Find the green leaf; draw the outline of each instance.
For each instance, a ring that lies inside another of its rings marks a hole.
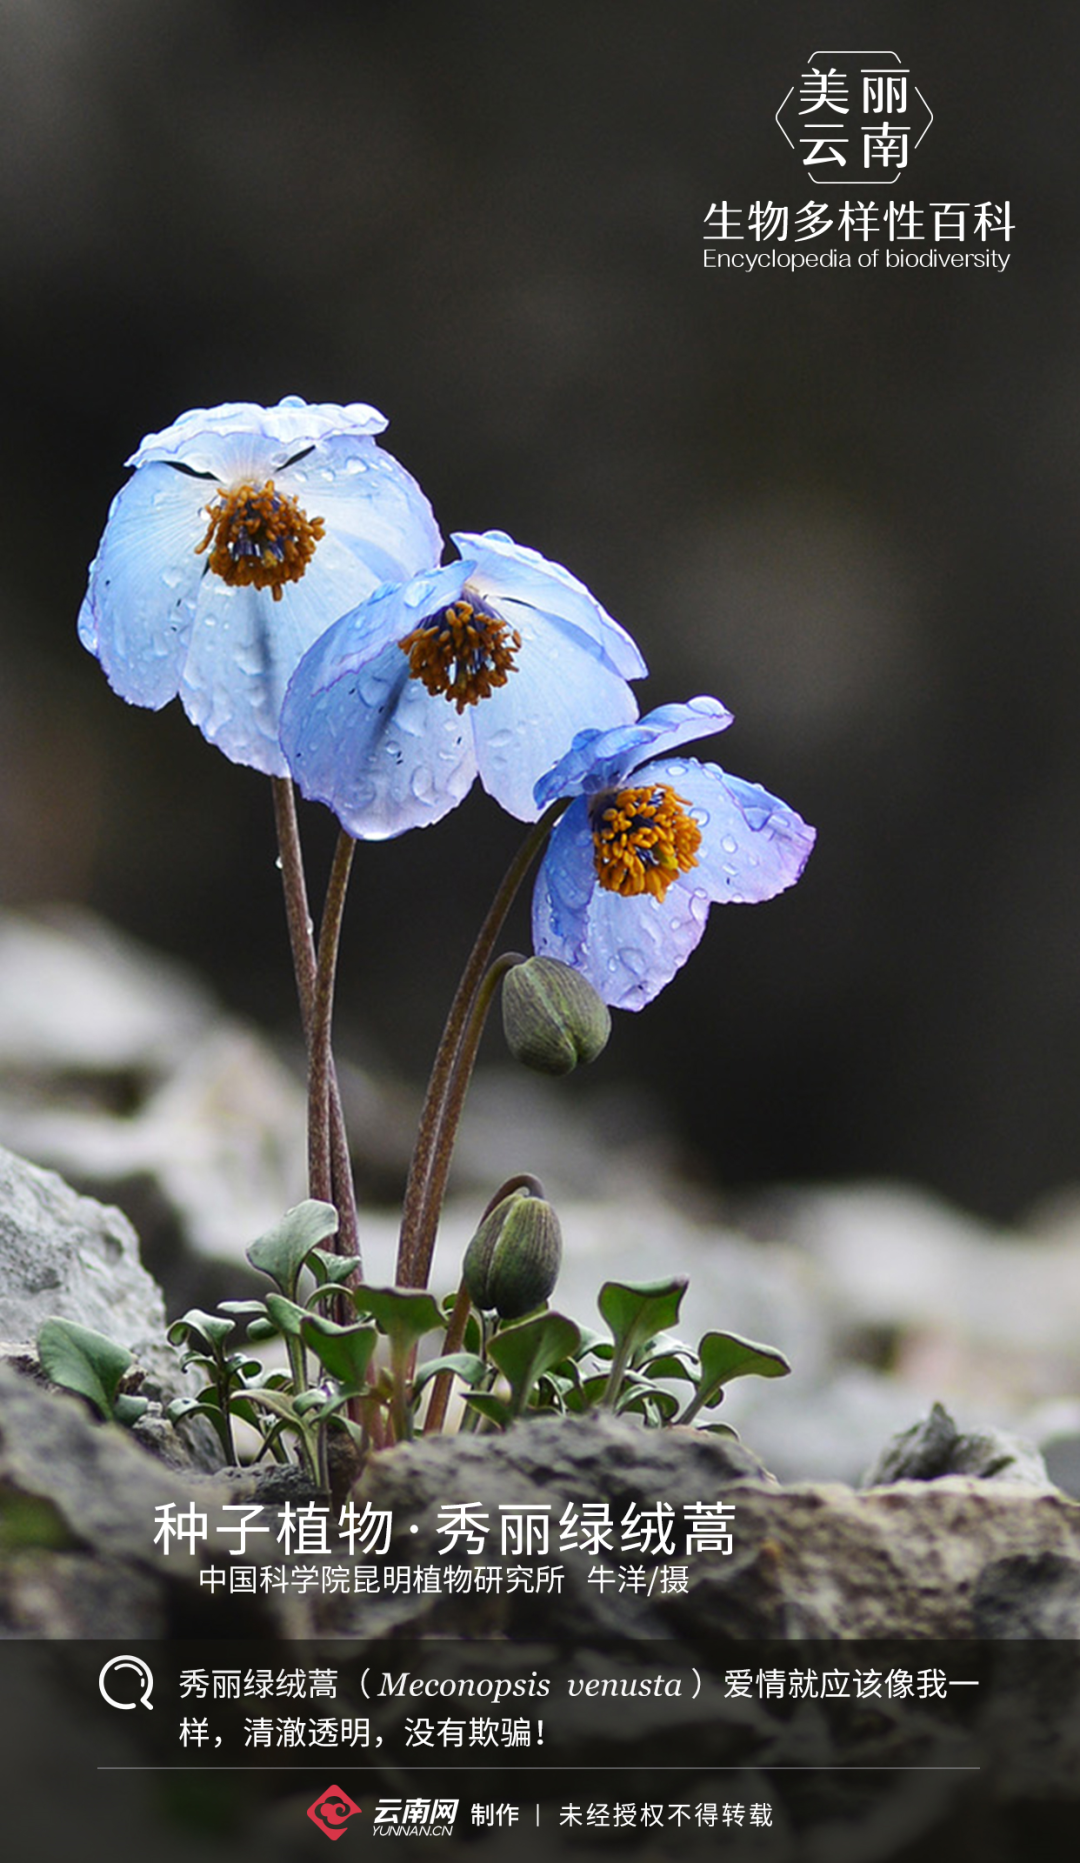
[[[269,1294],[266,1300],[267,1312],[278,1332],[292,1338],[300,1338],[302,1323],[307,1316],[305,1309],[294,1301],[281,1295]]]
[[[149,1408],[149,1400],[133,1394],[121,1393],[114,1399],[114,1420],[122,1425],[129,1427],[139,1420]]]
[[[246,1337],[250,1342],[258,1344],[278,1336],[279,1330],[266,1314],[264,1309],[262,1317],[251,1321],[246,1329]]]
[[[316,1311],[321,1307],[340,1302],[342,1298],[342,1290],[340,1286],[331,1281],[327,1280],[319,1283],[310,1293],[304,1303],[305,1308],[309,1311]]]
[[[319,1248],[310,1251],[307,1262],[321,1285],[337,1287],[346,1282],[357,1268],[357,1258],[352,1255],[341,1255]]]
[[[598,1298],[598,1307],[614,1336],[617,1353],[628,1345],[630,1355],[657,1333],[675,1321],[688,1283],[683,1276],[664,1281],[635,1284],[607,1282],[602,1286]]]
[[[610,1359],[614,1348],[608,1335],[579,1324],[580,1343],[573,1356],[578,1360],[590,1354],[597,1357]]]
[[[104,1419],[113,1420],[116,1414],[115,1401],[120,1380],[133,1362],[132,1354],[124,1347],[96,1332],[71,1321],[55,1318],[44,1322],[38,1333],[37,1346],[43,1370],[54,1383],[89,1400]]]
[[[507,1379],[511,1388],[511,1414],[518,1417],[524,1409],[533,1386],[543,1373],[553,1369],[576,1350],[580,1341],[580,1331],[573,1321],[557,1313],[548,1311],[499,1330],[488,1344],[488,1356]]]
[[[630,1412],[639,1413],[651,1418],[655,1415],[657,1422],[671,1421],[680,1409],[679,1401],[674,1394],[646,1381],[630,1386],[624,1385],[616,1408],[619,1414]]]
[[[702,1337],[699,1348],[701,1367],[698,1389],[700,1400],[707,1408],[718,1402],[724,1385],[737,1377],[752,1374],[772,1378],[788,1375],[792,1369],[788,1360],[776,1349],[727,1332],[712,1331]]]
[[[607,1388],[601,1401],[605,1407],[615,1407],[624,1374],[644,1345],[676,1321],[687,1283],[685,1277],[677,1277],[670,1280],[635,1284],[605,1282],[598,1296],[599,1310],[614,1335],[615,1349]]]
[[[221,1347],[234,1329],[234,1320],[193,1308],[169,1326],[167,1334],[168,1341],[175,1346],[190,1343],[211,1353],[215,1358],[219,1356]]]
[[[413,1382],[413,1397],[417,1397],[429,1381],[440,1372],[449,1371],[470,1385],[474,1385],[485,1375],[486,1367],[483,1359],[476,1354],[467,1352],[457,1352],[427,1361],[419,1367]]]
[[[509,1405],[502,1399],[490,1394],[477,1394],[469,1393],[464,1396],[464,1402],[504,1430],[513,1420],[514,1413]]]
[[[679,1380],[693,1384],[698,1383],[698,1373],[683,1356],[672,1353],[666,1353],[655,1358],[647,1358],[642,1361],[642,1368],[646,1370],[650,1378]],[[696,1355],[692,1355],[696,1366]]]
[[[444,1316],[434,1296],[424,1291],[391,1287],[378,1289],[361,1285],[349,1291],[358,1312],[372,1316],[381,1331],[389,1337],[397,1351],[409,1350],[424,1334],[445,1326]]]
[[[271,1278],[287,1298],[295,1299],[300,1272],[307,1257],[317,1245],[338,1230],[337,1211],[329,1203],[308,1199],[288,1211],[278,1224],[255,1241],[246,1251],[248,1262]]]
[[[306,1314],[301,1323],[300,1336],[315,1354],[326,1371],[341,1384],[352,1390],[358,1390],[364,1385],[368,1366],[376,1345],[378,1336],[375,1327],[359,1323],[342,1326],[320,1315]]]

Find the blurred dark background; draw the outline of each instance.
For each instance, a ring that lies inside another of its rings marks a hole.
[[[426,487],[444,529],[500,527],[572,568],[637,637],[653,669],[641,705],[715,690],[737,715],[711,754],[787,799],[819,827],[821,841],[799,888],[763,909],[714,912],[702,949],[653,1007],[618,1019],[604,1074],[651,1092],[700,1172],[722,1185],[869,1173],[910,1176],[992,1216],[1009,1217],[1076,1175],[1080,1058],[1077,526],[1080,384],[1076,336],[1080,16],[997,5],[591,0],[510,7],[487,0],[355,0],[300,9],[274,0],[0,0],[0,224],[4,377],[0,894],[9,906],[74,899],[204,968],[230,1005],[282,1034],[295,1027],[266,780],[226,764],[173,707],[158,716],[123,706],[74,637],[85,572],[129,452],[186,408],[231,399],[370,400],[391,419],[386,442]],[[1016,225],[1007,272],[705,273],[702,222],[712,200],[802,202],[813,194],[772,117],[813,49],[849,45],[897,50],[937,115],[903,190],[917,201],[1010,199]],[[418,1081],[470,938],[519,833],[479,791],[437,830],[359,852],[346,935],[339,1024],[343,1049]],[[334,824],[305,809],[313,880],[325,870]]]

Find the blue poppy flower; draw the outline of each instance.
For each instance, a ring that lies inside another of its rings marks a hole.
[[[540,808],[564,795],[575,798],[554,828],[537,878],[533,902],[533,935],[536,954],[561,960],[581,972],[610,1006],[637,1011],[656,996],[701,940],[711,902],[755,903],[772,897],[798,880],[814,842],[816,832],[774,795],[711,764],[667,754],[682,743],[726,729],[732,716],[717,700],[705,697],[662,707],[621,729],[583,731],[563,758],[535,786]]]
[[[522,821],[539,817],[532,787],[579,730],[596,718],[620,725],[637,717],[637,705],[626,682],[647,671],[634,641],[567,570],[494,531],[454,536],[461,560],[384,588],[331,628],[305,655],[291,681],[282,711],[281,736],[290,769],[304,796],[324,802],[356,838],[381,839],[436,822],[462,800],[476,777],[501,805]]]
[[[80,639],[100,661],[113,688],[130,702],[158,710],[178,694],[191,721],[231,759],[277,776],[288,774],[277,732],[286,682],[306,648],[334,621],[382,583],[437,561],[443,544],[428,502],[412,477],[373,439],[388,423],[368,405],[310,405],[292,395],[270,409],[243,402],[188,412],[164,432],[147,436],[127,463],[136,470],[113,502],[79,617]]]

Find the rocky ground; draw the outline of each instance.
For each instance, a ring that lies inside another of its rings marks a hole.
[[[585,1092],[496,1064],[478,1072],[464,1126],[433,1281],[449,1290],[480,1209],[497,1183],[521,1169],[540,1176],[560,1212],[566,1245],[563,1273],[552,1304],[589,1324],[603,1279],[688,1275],[682,1321],[688,1335],[719,1325],[780,1347],[794,1367],[784,1382],[741,1381],[730,1389],[724,1412],[779,1480],[861,1480],[891,1438],[943,1402],[963,1431],[1006,1430],[1029,1439],[1064,1492],[1080,1496],[1080,1193],[1064,1189],[1026,1229],[1000,1233],[909,1185],[783,1186],[738,1203],[687,1185],[660,1110],[605,1088],[601,1061]],[[142,1261],[163,1288],[168,1316],[251,1290],[244,1248],[304,1194],[303,1093],[295,1068],[257,1032],[226,1017],[195,978],[81,913],[39,919],[0,914],[0,1145],[59,1172],[77,1188],[124,1209],[140,1235]],[[405,1169],[417,1109],[412,1092],[347,1065],[341,1070],[362,1193],[365,1266],[372,1281],[392,1280],[397,1223],[390,1202]]]
[[[1067,1802],[1080,1745],[1080,1679],[1073,1663],[1051,1699],[1032,1682],[1021,1721],[987,1679],[982,1707],[948,1718],[874,1713],[845,1723],[720,1709],[732,1648],[874,1646],[896,1638],[956,1649],[972,1638],[1076,1645],[1080,1616],[1080,1376],[1072,1320],[1080,1295],[1080,1238],[1065,1198],[1037,1233],[998,1235],[906,1186],[789,1187],[725,1212],[679,1181],[658,1125],[610,1104],[567,1110],[557,1086],[494,1073],[479,1082],[441,1242],[435,1282],[450,1286],[477,1211],[498,1179],[523,1168],[540,1172],[562,1215],[567,1261],[553,1304],[588,1322],[601,1280],[689,1275],[681,1329],[690,1338],[719,1325],[780,1346],[795,1368],[784,1381],[741,1380],[725,1405],[742,1443],[690,1431],[646,1432],[614,1418],[538,1419],[499,1437],[428,1440],[371,1458],[351,1498],[392,1517],[387,1565],[439,1564],[439,1511],[449,1496],[487,1508],[625,1508],[731,1497],[733,1546],[694,1556],[684,1586],[597,1585],[595,1556],[571,1548],[558,1591],[334,1595],[303,1587],[218,1598],[204,1572],[227,1555],[213,1525],[206,1546],[162,1548],[152,1529],[162,1507],[280,1506],[312,1492],[251,1471],[228,1470],[207,1427],[168,1426],[161,1409],[184,1386],[163,1329],[186,1306],[250,1290],[244,1246],[302,1194],[302,1092],[291,1070],[256,1033],[233,1025],[192,981],[84,918],[40,924],[0,920],[0,1142],[0,1372],[0,1637],[23,1639],[348,1639],[354,1664],[389,1645],[412,1651],[417,1674],[438,1676],[440,1638],[497,1644],[510,1671],[541,1658],[559,1685],[581,1659],[637,1676],[650,1653],[705,1682],[699,1705],[660,1719],[639,1706],[606,1737],[638,1767],[661,1736],[715,1768],[718,1752],[752,1769],[815,1764],[904,1768],[929,1750],[994,1781],[975,1809],[988,1830],[1038,1804]],[[45,1388],[32,1348],[46,1317],[78,1319],[134,1352],[151,1410],[132,1430],[99,1424],[81,1400]],[[361,1178],[380,1183],[407,1154],[409,1096],[346,1072]],[[813,1859],[816,1808],[792,1787],[774,1856]],[[948,1835],[976,1804],[945,1792],[913,1812],[912,1838]],[[369,1279],[391,1279],[394,1217],[377,1211],[362,1220]],[[881,1805],[841,1808],[852,1858],[895,1854],[872,1836]],[[569,1709],[551,1728],[551,1764],[570,1765],[584,1735]],[[251,1812],[272,1855],[278,1810]],[[143,1255],[120,1204],[145,1228]]]

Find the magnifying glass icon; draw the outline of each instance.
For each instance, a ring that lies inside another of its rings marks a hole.
[[[117,1709],[128,1710],[139,1704],[152,1711],[153,1706],[150,1697],[154,1682],[153,1674],[146,1662],[138,1656],[122,1654],[108,1660],[100,1670],[98,1682],[100,1694],[109,1705]],[[124,1693],[135,1691],[133,1699],[118,1699],[109,1691],[106,1680],[115,1680]],[[134,1672],[135,1680],[124,1680],[124,1672]]]

